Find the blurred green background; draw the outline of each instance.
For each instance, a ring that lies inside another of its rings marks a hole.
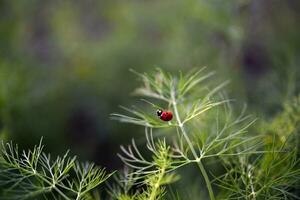
[[[134,75],[127,70],[132,68],[140,72],[149,72],[158,66],[169,72],[187,71],[192,68],[206,66],[211,70],[217,70],[216,83],[230,79],[231,83],[227,88],[229,96],[249,105],[249,111],[265,119],[270,118],[282,109],[282,103],[298,94],[300,89],[300,0],[238,0],[234,1],[216,0],[167,0],[163,1],[153,0],[114,0],[106,1],[86,0],[82,1],[74,0],[0,0],[0,119],[1,137],[7,140],[12,139],[23,148],[32,147],[43,136],[47,152],[58,154],[68,149],[82,160],[90,160],[114,170],[122,165],[116,154],[119,150],[119,145],[128,143],[131,138],[143,136],[143,129],[134,126],[118,123],[109,119],[109,113],[119,111],[118,105],[129,105],[138,103],[138,99],[129,95],[138,84]]]

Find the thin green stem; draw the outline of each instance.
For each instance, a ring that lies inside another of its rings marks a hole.
[[[200,160],[196,163],[199,168],[204,178],[209,194],[211,200],[215,200],[215,198],[211,184],[207,173],[202,163],[200,158],[198,157],[196,152],[191,141],[188,136],[186,132],[183,124],[180,118],[180,116],[178,112],[177,103],[175,96],[175,88],[174,86],[171,90],[171,93],[172,103],[176,119],[182,133],[193,155],[195,160]]]
[[[160,174],[159,175],[158,181],[157,182],[154,186],[154,189],[153,189],[149,198],[149,200],[155,200],[157,195],[157,190],[159,189],[161,182],[162,179],[165,173],[165,167],[163,167]]]
[[[209,179],[208,175],[201,161],[199,161],[198,163],[197,161],[197,166],[198,166],[205,180],[205,181],[209,194],[211,200],[215,200],[214,192],[213,191],[210,180]]]

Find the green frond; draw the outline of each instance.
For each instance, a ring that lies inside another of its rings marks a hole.
[[[147,148],[152,154],[152,159],[146,159],[139,150],[133,139],[132,144],[126,148],[122,146],[121,148],[124,154],[119,154],[119,156],[126,166],[127,166],[134,170],[131,173],[127,174],[127,178],[124,179],[134,181],[131,186],[135,185],[140,188],[137,193],[129,195],[127,190],[123,190],[124,194],[119,192],[123,189],[114,189],[112,193],[117,193],[119,197],[117,199],[127,199],[141,200],[139,199],[148,200],[153,200],[160,199],[164,196],[165,192],[164,186],[172,183],[178,180],[179,176],[176,174],[172,173],[178,166],[184,162],[178,159],[176,160],[172,153],[170,146],[166,142],[165,140],[159,140],[155,142],[153,138],[152,129],[148,130],[146,127]]]
[[[167,92],[169,91],[170,85],[169,83],[170,81],[171,76],[165,73],[161,70],[157,68],[157,73],[152,74],[154,75],[149,75],[145,73],[143,74],[137,72],[133,70],[130,70],[139,76],[142,80],[144,85],[141,87],[136,89],[133,93],[133,94],[138,95],[149,97],[165,101],[165,102],[169,102],[169,97]]]
[[[300,130],[300,95],[290,101],[285,103],[283,109],[283,111],[278,114],[277,115],[272,121],[273,122],[267,122],[264,126],[269,137],[268,138],[269,144],[272,139],[274,135],[278,138],[280,144],[288,143],[292,146],[296,145],[299,149],[300,147],[300,142],[299,138]]]
[[[135,72],[142,80],[143,86],[137,89],[134,93],[149,99],[143,99],[151,109],[123,108],[128,114],[112,114],[113,118],[123,122],[144,126],[146,133],[146,146],[152,156],[151,160],[141,153],[134,141],[127,148],[121,147],[123,154],[118,154],[126,166],[133,170],[130,177],[139,188],[143,185],[143,189],[137,189],[137,193],[131,194],[125,193],[124,199],[156,199],[163,198],[166,192],[165,186],[177,180],[177,169],[192,163],[196,164],[205,183],[210,199],[214,200],[221,195],[227,199],[266,199],[295,198],[295,194],[289,190],[295,188],[299,181],[299,159],[286,150],[274,145],[271,150],[264,134],[253,133],[249,132],[256,120],[251,116],[246,114],[246,105],[242,108],[240,114],[233,110],[232,102],[222,90],[230,81],[226,81],[220,84],[214,84],[211,80],[215,72],[205,72],[205,67],[183,75],[181,71],[177,77],[158,69],[152,74],[143,74]],[[285,114],[279,117],[280,126],[285,127],[285,118],[288,119],[288,128],[277,129],[277,135],[285,139],[281,144],[285,144],[290,133],[298,130],[298,122],[299,100],[295,100],[293,104],[285,107]],[[223,165],[227,173],[212,180],[208,174],[214,175],[214,171],[207,172],[206,165],[212,160]],[[165,139],[153,140],[153,129],[170,127],[173,144],[167,144]],[[169,122],[161,121],[155,114],[155,109],[164,107],[173,112],[173,119]],[[215,195],[212,184],[218,182],[219,195]],[[271,157],[275,155],[279,158]]]
[[[239,160],[232,160],[224,167],[227,169],[227,173],[216,179],[218,186],[225,189],[228,199],[284,199],[298,199],[294,193],[293,195],[292,189],[296,190],[300,188],[300,164],[296,156],[295,152],[290,152],[286,153],[273,151],[266,153],[262,156],[257,157],[253,160],[253,156],[239,156]]]
[[[123,154],[117,154],[125,164],[135,170],[131,175],[132,177],[136,177],[136,179],[140,179],[145,177],[152,173],[155,174],[159,172],[163,167],[167,173],[174,170],[179,166],[186,163],[187,161],[180,158],[173,154],[170,147],[165,140],[159,140],[156,142],[154,141],[153,136],[152,129],[148,130],[146,127],[147,149],[152,153],[152,159],[146,159],[142,154],[136,145],[133,139],[132,142],[126,149],[123,145],[121,148]]]
[[[42,139],[39,145],[34,147],[33,150],[23,151],[20,153],[17,145],[13,145],[11,142],[6,144],[2,143],[2,153],[0,157],[0,185],[3,190],[4,199],[31,199],[39,195],[50,196],[55,199],[63,199],[67,200],[74,199],[88,199],[89,192],[102,183],[112,175],[110,174],[106,174],[105,170],[89,163],[83,164],[76,161],[76,157],[70,157],[67,152],[61,157],[59,156],[52,160],[50,154],[45,154],[43,150]]]
[[[131,114],[131,116],[128,116],[124,114],[120,114],[116,113],[111,114],[111,118],[115,120],[117,120],[123,123],[129,123],[146,127],[153,128],[166,128],[174,126],[178,126],[176,124],[171,122],[166,124],[158,118],[157,118],[156,114],[156,110],[152,110],[154,111],[151,113],[146,113],[146,112],[141,110],[141,109],[136,108],[132,108],[132,109],[121,106],[121,108]]]

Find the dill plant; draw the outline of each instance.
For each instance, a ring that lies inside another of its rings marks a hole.
[[[11,143],[2,144],[2,150],[0,156],[0,199],[46,199],[79,200],[98,199],[102,198],[95,188],[105,182],[108,188],[109,199],[124,200],[149,200],[170,199],[174,200],[187,199],[172,184],[181,180],[179,169],[189,165],[196,165],[199,171],[199,177],[203,178],[210,199],[252,199],[256,200],[265,199],[299,199],[300,177],[299,142],[299,123],[300,97],[295,98],[292,102],[286,103],[282,112],[271,121],[264,121],[258,125],[252,126],[256,120],[251,116],[246,114],[246,106],[238,112],[222,90],[228,82],[216,84],[212,81],[214,72],[207,73],[203,67],[202,69],[185,74],[180,73],[176,76],[158,69],[154,74],[143,74],[135,72],[144,84],[133,93],[144,97],[143,101],[147,106],[140,108],[133,106],[132,108],[122,107],[128,114],[112,114],[112,118],[144,127],[146,145],[138,146],[134,139],[129,146],[121,146],[122,152],[118,155],[125,164],[125,170],[115,174],[113,183],[106,181],[114,173],[107,173],[105,169],[98,167],[91,163],[79,163],[75,157],[68,156],[68,152],[61,157],[51,158],[51,155],[44,152],[42,142],[31,150],[25,151],[19,151],[18,146]],[[165,109],[174,112],[174,120],[167,122],[160,120],[155,114],[155,109]],[[224,173],[221,174],[214,169],[213,165],[221,165]],[[167,131],[162,135],[162,129]]]
[[[139,125],[145,127],[146,147],[153,156],[147,159],[143,154],[144,150],[137,146],[134,140],[127,148],[121,146],[122,152],[119,156],[125,164],[131,171],[122,178],[117,180],[118,184],[111,188],[111,192],[114,198],[120,200],[143,200],[166,199],[166,186],[178,180],[179,176],[176,169],[192,164],[198,167],[200,176],[204,179],[207,191],[210,199],[278,199],[283,198],[288,199],[299,198],[290,190],[297,187],[300,175],[299,162],[294,150],[286,149],[284,145],[275,145],[275,139],[269,144],[266,140],[266,134],[262,133],[254,134],[247,131],[256,120],[252,116],[246,115],[246,107],[242,108],[239,115],[232,106],[232,100],[228,99],[222,90],[228,82],[217,84],[209,81],[214,75],[213,71],[207,74],[204,68],[184,75],[180,73],[176,76],[158,69],[152,74],[134,72],[144,84],[133,92],[137,95],[143,96],[142,101],[149,105],[143,108],[133,107],[122,107],[128,114],[113,113],[112,118],[121,122]],[[169,122],[162,121],[155,116],[155,109],[163,109],[173,111],[174,119]],[[225,173],[221,175],[216,174],[207,167],[211,161],[222,165]],[[169,134],[161,136],[160,129],[168,129]],[[171,196],[171,199],[184,199],[179,194]]]
[[[43,150],[42,139],[40,143],[31,150],[19,152],[18,146],[11,143],[2,144],[2,150],[0,158],[0,184],[1,188],[0,193],[0,199],[50,199],[75,200],[95,199],[91,192],[94,189],[109,178],[112,174],[106,172],[104,168],[98,167],[91,163],[81,163],[76,160],[76,157],[70,157],[67,152],[61,157],[59,156],[53,159],[52,159],[50,154],[45,154]]]

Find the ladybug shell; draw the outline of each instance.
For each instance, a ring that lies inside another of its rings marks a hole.
[[[173,117],[173,116],[172,112],[168,111],[163,111],[160,117],[161,120],[166,121],[170,121]]]

